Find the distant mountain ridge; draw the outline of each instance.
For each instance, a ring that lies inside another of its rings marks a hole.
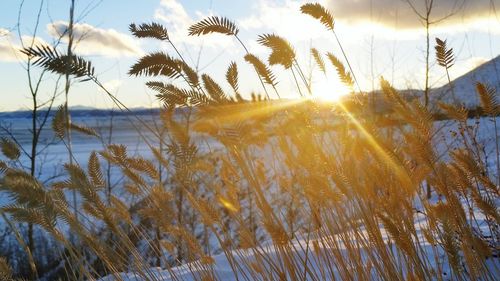
[[[481,105],[479,98],[476,91],[476,83],[480,82],[490,86],[490,87],[495,88],[498,94],[500,94],[500,55],[495,58],[479,66],[465,74],[453,80],[451,84],[454,90],[456,101],[461,104],[470,109],[475,108]],[[431,90],[430,99],[434,102],[441,101],[449,103],[453,103],[453,97],[450,85],[446,84],[441,87]]]
[[[113,115],[117,116],[138,115],[148,115],[157,114],[160,112],[160,108],[135,108],[131,109],[131,112],[121,111],[117,109],[100,109],[91,107],[83,106],[77,106],[73,107],[70,107],[71,115],[73,117],[101,117]],[[0,112],[0,119],[5,118],[31,118],[32,114],[31,110],[17,110],[19,111],[4,112]],[[57,108],[53,108],[50,113],[50,116],[53,116],[57,110]],[[48,110],[46,109],[42,109],[38,112],[42,114]]]
[[[480,101],[476,92],[476,83],[479,82],[486,84],[495,89],[500,96],[500,55],[495,58],[481,65],[452,81],[456,101],[468,108],[473,109],[481,105]],[[157,114],[162,110],[159,108],[132,108],[131,112],[121,111],[117,109],[101,109],[85,106],[75,106],[70,107],[72,116],[77,117],[98,117],[109,116],[113,114],[117,116],[138,115],[148,115]],[[435,105],[439,102],[454,103],[454,99],[451,90],[450,85],[446,84],[438,88],[431,89],[430,94],[430,102]],[[19,110],[8,112],[0,112],[0,118],[31,118],[31,110]],[[410,97],[423,97],[423,90],[400,90],[403,95]],[[52,109],[51,116],[55,113],[56,109]],[[38,112],[42,113],[47,109],[43,109]],[[380,94],[380,91],[375,92]]]

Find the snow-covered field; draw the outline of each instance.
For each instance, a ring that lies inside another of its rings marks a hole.
[[[120,278],[128,280],[199,280],[201,275],[209,273],[221,280],[245,280],[244,276],[250,276],[252,269],[246,267],[240,268],[236,274],[231,267],[231,263],[224,254],[219,254],[212,257],[214,262],[209,265],[202,265],[198,262],[187,264],[167,270],[156,268],[149,268],[146,272],[136,273],[132,272],[121,274]],[[103,136],[103,140],[75,133],[72,144],[75,160],[85,169],[91,150],[103,150],[106,144],[106,140],[109,135],[109,117],[88,118],[74,119],[74,122],[96,128]],[[67,149],[64,143],[60,142],[52,143],[53,136],[49,128],[42,136],[41,148],[50,143],[43,151],[40,169],[41,179],[53,180],[62,174],[62,164],[68,161],[67,156]],[[289,247],[293,257],[300,266],[307,265],[308,269],[305,280],[311,279],[315,276],[323,280],[339,280],[340,276],[326,276],[322,266],[326,261],[317,260],[317,255],[312,255],[310,251],[315,238],[311,236],[308,243],[306,238],[302,237],[296,239]],[[124,117],[115,117],[112,139],[115,143],[126,145],[130,154],[138,154],[148,158],[153,158],[151,153],[139,134],[132,128],[128,119]],[[500,133],[494,131],[492,119],[487,117],[476,120],[470,119],[469,124],[484,152],[491,174],[496,178],[495,160],[493,156],[496,148],[495,135]],[[446,152],[455,148],[460,145],[456,137],[457,124],[447,121],[441,121],[434,124],[439,130],[435,138],[439,144],[438,149],[446,158]],[[238,264],[248,265],[262,254],[272,259],[280,257],[276,247],[270,243],[265,243],[260,248],[251,250],[238,250],[231,253]],[[3,124],[14,124],[12,133],[18,140],[20,144],[29,147],[31,139],[31,134],[27,129],[29,125],[29,119],[20,119],[2,120]],[[199,141],[201,149],[206,149],[210,146],[217,147],[215,142],[200,138]],[[424,242],[421,246],[425,252],[434,255],[432,247]],[[143,132],[151,142],[155,142],[155,136],[147,132]],[[491,266],[500,267],[498,259],[490,260]],[[8,198],[0,196],[0,205],[8,203]],[[115,280],[117,276],[109,276],[102,279],[104,281]],[[445,280],[448,269],[445,265],[442,269]],[[437,261],[429,257],[429,261],[434,268]],[[27,158],[22,156],[21,161],[27,164]],[[322,248],[323,252],[329,250]],[[171,277],[174,272],[175,279]],[[241,258],[245,261],[238,262]],[[500,117],[496,121],[500,123]],[[6,136],[2,132],[1,136]],[[442,252],[440,255],[445,256]]]
[[[91,151],[103,151],[108,144],[121,144],[127,146],[127,152],[130,156],[139,155],[149,159],[153,159],[153,154],[143,139],[144,136],[153,146],[158,146],[159,142],[158,137],[154,134],[147,130],[142,130],[140,135],[131,124],[131,118],[124,116],[114,116],[112,122],[110,116],[104,116],[94,117],[84,116],[72,118],[72,122],[95,129],[97,133],[101,135],[100,139],[93,136],[89,136],[78,132],[73,132],[71,144],[74,161],[84,169],[86,169]],[[38,179],[47,183],[56,180],[60,180],[64,173],[64,164],[69,162],[69,160],[67,144],[57,139],[54,135],[49,123],[42,132],[38,146],[39,154],[36,167],[36,175]],[[3,127],[9,129],[10,133],[6,133],[4,130],[0,130],[0,137],[11,138],[10,134],[14,136],[19,144],[28,152],[31,148],[31,120],[28,118],[3,118],[0,123]],[[113,176],[112,183],[113,181],[117,186],[121,178],[116,167],[111,167]],[[29,166],[29,160],[27,156],[22,153],[19,160],[27,170]],[[200,141],[200,149],[204,150],[217,144]],[[152,116],[143,116],[142,119],[147,122],[153,127],[154,122]],[[0,192],[0,206],[8,200]],[[2,155],[0,153],[0,160],[4,160]],[[110,127],[111,121],[113,125],[111,132]],[[141,128],[140,123],[135,126]],[[15,166],[20,164],[13,163]],[[155,122],[161,122],[159,119]]]
[[[150,268],[135,272],[122,273],[118,275],[110,275],[101,279],[102,281],[123,280],[131,281],[148,280],[181,280],[185,281],[198,280],[203,280],[203,276],[213,276],[220,280],[226,280],[230,281],[243,280],[252,275],[253,269],[248,267],[263,256],[275,262],[284,258],[280,252],[280,248],[268,242],[254,249],[244,250],[237,250],[230,252],[230,260],[225,253],[212,256],[213,261],[210,265],[203,264],[198,261],[186,264],[166,270],[161,268]],[[316,239],[313,234],[309,237],[297,237],[287,248],[298,269],[307,272],[301,280],[343,280],[334,266],[333,272],[325,272],[326,265],[329,261],[322,259],[322,256],[313,250]],[[496,147],[495,132],[492,118],[483,117],[479,119],[468,119],[468,124],[487,158],[489,171],[493,177],[496,177],[496,165],[494,157]],[[449,276],[451,272],[443,249],[433,247],[427,242],[422,233],[421,227],[425,220],[423,216],[417,215],[415,226],[420,241],[420,248],[431,269],[441,272],[441,280],[455,280]],[[460,141],[456,135],[458,128],[457,123],[446,121],[435,122],[437,146],[441,156],[446,158],[448,152],[461,146]],[[394,254],[398,251],[382,225],[380,227],[384,241]],[[500,258],[487,259],[486,266],[490,268],[500,268]],[[371,280],[380,280],[373,267],[366,268]],[[478,220],[479,227],[488,232],[486,224],[483,217]],[[340,247],[341,255],[348,257],[348,249]],[[232,263],[241,265],[237,272],[233,271]],[[271,280],[280,280],[278,276],[266,276]],[[320,251],[329,251],[330,249],[320,246]],[[334,237],[329,239],[337,239],[342,246],[341,238]],[[361,249],[362,256],[366,257],[366,252]],[[420,206],[420,202],[416,202],[416,206]],[[405,255],[400,251],[398,255]],[[367,232],[362,233],[368,237]],[[496,122],[500,122],[499,117]],[[496,134],[500,134],[497,130]]]

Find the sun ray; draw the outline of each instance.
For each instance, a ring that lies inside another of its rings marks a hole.
[[[328,102],[338,102],[341,98],[346,96],[350,94],[351,90],[347,87],[338,81],[330,79],[324,79],[312,84],[313,98],[321,101]]]
[[[378,156],[384,159],[386,163],[388,163],[394,170],[397,175],[401,181],[405,183],[405,186],[410,186],[412,181],[407,171],[399,164],[394,161],[394,160],[384,149],[378,142],[374,136],[356,119],[343,104],[342,102],[337,102],[339,107],[346,115],[349,119],[363,135],[367,138],[368,142],[374,149]]]
[[[215,112],[211,112],[211,115],[217,117],[217,121],[221,124],[233,124],[244,120],[248,120],[256,118],[260,116],[266,115],[270,115],[276,113],[281,112],[290,107],[304,102],[308,99],[292,99],[288,100],[283,100],[271,101],[263,103],[249,104],[251,103],[236,104],[232,104],[220,106],[217,111],[221,114],[216,114]]]

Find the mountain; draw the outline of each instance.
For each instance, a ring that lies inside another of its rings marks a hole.
[[[476,83],[480,82],[495,88],[498,94],[500,94],[500,56],[497,56],[496,58],[485,63],[452,81],[455,97],[457,102],[465,105],[466,107],[471,109],[480,106],[481,104],[476,91]],[[447,84],[439,88],[432,90],[430,95],[432,101],[441,101],[449,103],[453,103],[453,96],[449,85]]]
[[[481,82],[495,88],[500,96],[500,55],[495,58],[481,65],[452,81],[456,101],[464,105],[468,108],[473,109],[481,105],[476,90],[476,83]],[[122,112],[118,110],[100,109],[84,106],[71,106],[71,114],[76,117],[108,116],[113,112],[114,115],[127,115],[131,114],[140,115],[146,115],[157,114],[161,108],[150,109],[144,108],[134,108],[129,112]],[[446,84],[441,87],[430,90],[430,98],[431,104],[436,105],[440,101],[448,103],[455,103],[450,85]],[[9,112],[0,112],[0,118],[31,118],[31,111],[27,110],[20,110]],[[423,102],[423,91],[419,90],[412,89],[408,90],[401,90],[400,93],[408,99],[420,98]],[[380,91],[375,91],[376,97],[377,108],[382,111],[387,107]],[[57,108],[53,108],[52,115]],[[42,109],[41,112],[47,109]]]
[[[121,111],[117,109],[112,110],[110,109],[99,109],[90,107],[82,106],[77,106],[73,107],[70,107],[71,117],[88,117],[109,116],[112,114],[116,116],[137,115],[156,115],[160,113],[161,108],[154,108],[150,109],[144,108],[132,108],[130,112],[125,111]],[[0,112],[0,120],[4,118],[31,118],[32,112],[28,110],[17,110],[19,111],[4,112]],[[50,113],[50,116],[53,116],[57,110],[57,108],[53,108]],[[38,112],[43,115],[46,111],[46,109],[42,109]]]

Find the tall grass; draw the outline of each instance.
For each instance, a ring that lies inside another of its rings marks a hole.
[[[143,141],[151,148],[155,159],[131,156],[124,145],[110,144],[102,151],[90,153],[86,171],[75,163],[65,164],[67,179],[44,186],[36,177],[0,161],[1,180],[0,189],[11,196],[13,202],[0,210],[15,220],[39,225],[64,247],[66,279],[93,279],[107,275],[123,281],[122,272],[132,272],[146,280],[162,280],[153,266],[162,266],[174,281],[187,277],[176,265],[184,264],[188,275],[197,280],[226,280],[215,269],[214,254],[224,255],[234,280],[495,280],[500,273],[498,260],[499,222],[498,150],[495,164],[492,168],[470,122],[467,109],[453,104],[441,104],[441,112],[457,126],[458,144],[452,149],[441,149],[448,146],[433,113],[419,101],[410,102],[382,78],[380,82],[383,97],[390,109],[381,114],[368,109],[366,94],[357,93],[334,105],[321,105],[306,98],[294,100],[269,100],[269,86],[279,96],[271,66],[283,66],[295,80],[298,92],[305,97],[312,92],[292,45],[276,34],[263,34],[258,41],[271,50],[268,65],[250,53],[244,59],[254,67],[265,91],[265,98],[243,99],[239,89],[238,65],[231,62],[225,74],[233,93],[227,93],[210,75],[198,73],[184,61],[164,26],[153,24],[130,25],[132,33],[139,38],[149,37],[168,42],[174,47],[175,55],[158,52],[146,55],[131,67],[130,74],[158,79],[147,83],[164,105],[161,115],[163,127],[157,130],[135,115],[131,119],[158,138],[159,146],[142,134]],[[73,54],[63,55],[47,46],[24,50],[37,64],[51,71],[89,80],[102,87],[90,63]],[[240,42],[237,25],[225,18],[211,17],[192,26],[189,31],[191,35],[225,34]],[[120,170],[126,179],[120,197],[107,191],[101,164],[104,160]],[[357,82],[346,53],[339,59],[332,53],[324,53],[343,82],[353,89]],[[333,16],[319,4],[307,4],[300,10],[317,19],[329,30],[334,31]],[[477,85],[485,109],[494,121],[499,113],[496,93],[485,85]],[[11,161],[18,161],[19,151],[14,142],[3,141],[2,152]],[[77,192],[80,201],[76,213],[68,201],[65,191]],[[313,48],[314,60],[327,72],[322,53]],[[67,122],[56,118],[54,122],[63,137]],[[11,276],[4,261],[0,260],[0,269],[5,276]],[[127,111],[126,106],[107,92],[119,109]],[[217,144],[217,148],[205,149],[205,139]],[[183,81],[184,87],[170,82],[175,79]],[[428,186],[432,193],[429,199],[424,189]],[[68,231],[79,239],[69,239]],[[96,134],[82,128],[83,133]]]

